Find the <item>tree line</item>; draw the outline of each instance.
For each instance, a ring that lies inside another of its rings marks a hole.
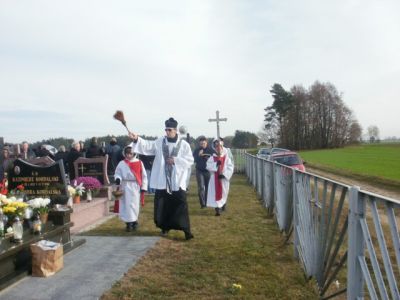
[[[51,145],[58,149],[63,144],[68,150],[74,141],[74,139],[70,138],[63,137],[54,138],[44,139],[40,141],[33,142],[31,145],[32,148],[39,148],[42,144]],[[109,144],[112,138],[116,138],[118,144],[122,147],[124,147],[131,142],[128,136],[124,135],[116,136],[107,135],[105,136],[96,137],[99,146],[105,145]],[[85,148],[89,148],[92,138],[87,138],[81,142],[83,142]],[[151,140],[155,140],[157,138],[152,136],[142,136],[143,138]]]
[[[276,143],[283,147],[291,149],[316,149],[342,147],[347,144],[356,143],[360,141],[362,132],[362,128],[351,110],[344,103],[341,95],[333,84],[316,82],[307,89],[300,85],[295,85],[290,90],[286,90],[279,84],[275,82],[270,91],[274,100],[271,106],[265,107],[265,131],[270,143]]]

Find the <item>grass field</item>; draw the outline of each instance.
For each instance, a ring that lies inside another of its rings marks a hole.
[[[183,233],[179,231],[171,231],[167,237],[163,237],[131,270],[104,295],[102,299],[236,299],[318,299],[314,281],[307,281],[300,266],[293,257],[293,247],[284,243],[285,239],[280,233],[274,220],[269,217],[244,176],[235,175],[232,181],[227,211],[220,217],[215,217],[212,209],[200,209],[198,201],[196,183],[192,180],[188,199],[192,231],[195,237],[192,241],[185,241]],[[92,235],[132,235],[159,236],[159,231],[153,223],[153,202],[151,197],[146,197],[146,205],[139,218],[140,230],[133,233],[124,232],[124,223],[114,218],[88,233]],[[241,289],[235,288],[234,284],[240,285]]]
[[[305,151],[300,152],[301,157],[312,167],[323,169],[347,176],[351,176],[372,182],[400,188],[400,144],[377,144],[373,145],[366,145],[354,146],[336,149]]]

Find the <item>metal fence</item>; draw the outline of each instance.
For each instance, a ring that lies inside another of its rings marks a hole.
[[[400,282],[400,253],[399,230],[397,223],[400,213],[400,202],[392,199],[377,195],[319,176],[265,160],[245,153],[245,172],[250,182],[255,188],[263,204],[275,218],[279,228],[294,243],[294,254],[301,263],[307,278],[314,278],[318,286],[320,297],[326,299],[344,296],[347,291],[347,299],[400,299],[398,286]]]

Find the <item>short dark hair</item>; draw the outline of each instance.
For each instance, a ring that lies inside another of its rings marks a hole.
[[[206,141],[208,141],[206,137],[205,136],[201,136],[199,139],[199,142]]]
[[[165,121],[165,127],[168,128],[175,128],[176,130],[178,123],[174,118],[170,117],[169,119]]]

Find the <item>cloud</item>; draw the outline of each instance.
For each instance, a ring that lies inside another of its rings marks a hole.
[[[236,129],[257,132],[262,124],[264,108],[273,102],[268,90],[276,81],[288,89],[297,83],[307,87],[316,80],[332,82],[344,95],[344,100],[354,112],[365,128],[372,122],[380,128],[382,135],[400,135],[396,116],[391,112],[400,110],[396,96],[400,93],[396,79],[400,71],[400,41],[394,38],[400,31],[400,4],[396,1],[337,1],[328,3],[314,0],[300,2],[296,1],[154,1],[150,2],[136,1],[39,1],[11,1],[0,3],[0,101],[2,109],[16,115],[2,134],[9,140],[35,140],[49,137],[64,136],[80,139],[96,135],[113,134],[125,134],[124,129],[110,117],[116,109],[125,110],[131,130],[148,135],[162,135],[163,121],[171,116],[187,126],[191,135],[216,135],[215,123],[208,122],[218,109],[228,121],[221,124],[221,135],[233,135]],[[29,126],[21,130],[20,122]]]

